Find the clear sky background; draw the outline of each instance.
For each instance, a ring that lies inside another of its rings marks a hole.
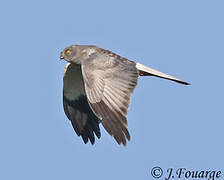
[[[103,1],[60,0],[44,1],[9,0],[0,2],[0,37],[1,65],[0,76],[1,84],[0,103],[1,107],[0,134],[0,179],[47,180],[102,179],[152,179],[150,172],[153,166],[159,166],[165,169],[183,167],[196,170],[222,170],[224,174],[223,155],[224,117],[223,112],[224,100],[223,96],[224,88],[223,84],[224,50],[224,0],[181,0]],[[185,86],[165,80],[153,77],[140,77],[137,87],[132,95],[128,118],[131,140],[126,147],[119,146],[111,136],[101,127],[102,136],[100,140],[97,139],[95,145],[84,144],[81,138],[77,136],[63,111],[62,100],[62,80],[65,63],[59,59],[60,51],[72,44],[87,44],[96,45],[112,51],[130,59],[175,76],[191,83],[191,86]]]

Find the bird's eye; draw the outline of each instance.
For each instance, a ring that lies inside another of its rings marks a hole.
[[[66,49],[68,50],[65,50],[66,55],[67,55],[71,54],[71,50],[70,49]]]

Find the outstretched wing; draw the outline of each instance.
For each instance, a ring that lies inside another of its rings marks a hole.
[[[167,74],[161,72],[157,70],[151,68],[139,63],[136,63],[136,67],[139,71],[139,75],[142,76],[154,76],[170,80],[174,81],[178,83],[180,83],[186,85],[190,85],[190,83],[183,81],[177,78]]]
[[[95,113],[101,120],[102,124],[109,134],[113,136],[118,143],[125,145],[126,143],[126,139],[130,140],[130,136],[127,127],[127,119],[126,121],[127,110],[129,106],[130,96],[137,84],[138,75],[138,71],[135,63],[126,59],[121,59],[117,56],[112,54],[108,55],[106,54],[100,53],[96,54],[82,65],[82,70],[86,93],[91,107]]]
[[[65,113],[71,122],[74,129],[78,136],[81,136],[84,142],[87,143],[89,139],[91,143],[94,144],[95,140],[94,132],[99,139],[100,137],[99,120],[97,116],[94,114],[89,105],[84,88],[84,85],[81,70],[81,65],[69,64],[66,67],[63,82],[64,80],[63,93],[63,104]]]

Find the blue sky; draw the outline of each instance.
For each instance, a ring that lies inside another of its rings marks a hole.
[[[220,0],[195,0],[182,1],[176,0],[108,1],[77,1],[73,0],[53,1],[27,1],[23,0],[13,1],[0,1],[0,19],[1,25],[0,32],[1,64],[0,76],[2,85],[0,95],[1,103],[0,138],[1,142],[0,155],[0,179],[65,179],[69,180],[76,179],[152,179],[150,171],[155,166],[159,166],[164,169],[184,167],[195,170],[199,169],[222,170],[224,174],[223,162],[224,158],[223,133],[224,120],[223,111],[223,97],[224,35],[223,10],[224,2]],[[165,80],[151,77],[141,77],[132,97],[128,116],[129,130],[131,134],[131,140],[126,147],[117,145],[113,138],[109,136],[101,126],[102,137],[93,145],[84,143],[74,132],[70,123],[64,114],[62,103],[62,77],[66,62],[59,60],[59,55],[62,49],[72,44],[93,44],[112,51],[130,59],[175,76],[191,83],[188,87]]]

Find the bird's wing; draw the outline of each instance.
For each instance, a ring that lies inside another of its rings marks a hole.
[[[94,144],[95,140],[94,133],[99,139],[100,137],[99,120],[95,114],[92,111],[89,105],[84,88],[84,84],[81,71],[81,66],[79,65],[72,64],[68,64],[65,69],[65,71],[63,81],[63,104],[65,113],[69,120],[71,120],[72,125],[74,129],[78,136],[82,136],[84,142],[87,143],[89,139],[91,143]]]
[[[106,55],[99,55],[88,61],[82,64],[82,70],[86,93],[90,104],[92,108],[96,115],[100,118],[103,125],[107,132],[114,137],[118,144],[126,145],[126,139],[130,140],[130,136],[127,127],[127,119],[126,121],[127,110],[129,106],[130,96],[137,84],[138,75],[138,71],[135,63],[124,59],[120,59],[116,57],[110,57]]]
[[[146,66],[139,63],[136,63],[136,67],[139,71],[139,75],[142,76],[154,76],[170,80],[186,85],[190,85],[189,83],[181,80],[177,78],[170,75],[168,75],[159,71]]]

